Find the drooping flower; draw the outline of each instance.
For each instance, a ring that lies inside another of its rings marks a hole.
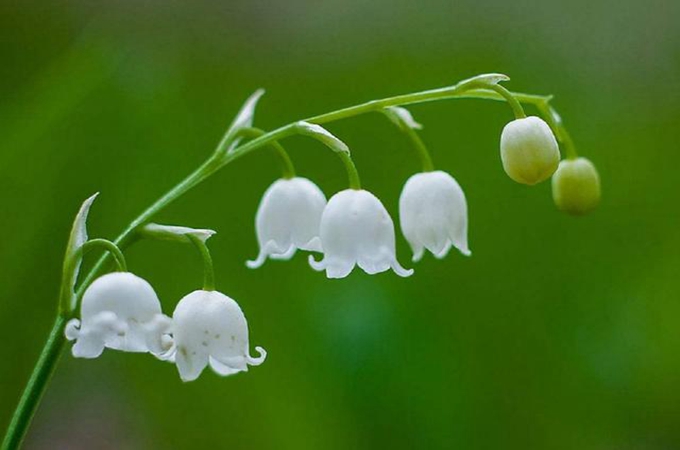
[[[569,159],[561,161],[557,170],[553,176],[552,181],[552,192],[554,201],[558,209],[573,215],[583,215],[595,209],[600,202],[601,194],[600,179],[597,170],[591,161],[582,157],[573,159]]]
[[[249,268],[259,268],[267,258],[282,260],[290,259],[298,249],[310,251],[321,251],[321,243],[319,237],[319,232],[321,217],[326,203],[326,199],[322,191],[310,180],[300,177],[289,179],[279,179],[270,186],[265,193],[259,205],[256,217],[256,232],[260,249],[257,259],[246,263]]]
[[[545,180],[551,176],[558,167],[560,156],[558,145],[554,135],[547,123],[538,117],[532,116],[514,120],[506,125],[502,131],[500,147],[501,151],[501,158],[504,169],[510,178],[519,183],[533,185]]]
[[[224,376],[248,370],[248,365],[258,365],[265,361],[266,351],[260,347],[254,347],[260,355],[256,358],[249,355],[249,342],[247,321],[239,305],[232,299],[217,291],[197,290],[183,297],[178,304],[173,314],[172,339],[172,347],[159,357],[176,363],[182,381],[191,381],[196,379],[208,365],[218,374]]]
[[[436,258],[444,258],[453,244],[461,253],[467,256],[471,254],[467,241],[468,219],[466,198],[461,187],[451,175],[442,171],[433,171],[415,174],[408,179],[402,191],[399,202],[400,223],[403,234],[413,250],[413,261],[417,263],[422,257],[425,249],[429,250]]]
[[[130,352],[149,352],[149,342],[153,340],[153,330],[165,328],[170,319],[162,314],[159,300],[152,286],[142,278],[127,272],[115,272],[103,276],[95,280],[86,290],[82,299],[80,319],[74,318],[67,323],[65,333],[68,340],[76,340],[71,352],[75,357],[95,358],[102,354],[105,347]]]
[[[396,259],[395,235],[393,222],[386,209],[377,197],[365,190],[348,189],[337,193],[329,201],[322,215],[320,233],[324,256],[321,261],[316,261],[311,254],[309,260],[311,266],[318,271],[326,270],[327,278],[345,278],[353,269],[357,265],[367,273],[372,274],[383,272],[391,268],[402,277],[410,276],[414,271],[404,269]]]

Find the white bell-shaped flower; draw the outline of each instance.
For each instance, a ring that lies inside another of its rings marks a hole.
[[[318,186],[308,179],[300,177],[289,179],[280,179],[273,183],[266,191],[259,205],[256,217],[256,232],[260,250],[257,259],[246,263],[249,268],[258,268],[269,258],[281,260],[290,259],[295,253],[297,249],[321,252],[321,243],[319,237],[319,232],[321,217],[326,204],[326,198]]]
[[[166,328],[170,319],[162,314],[160,302],[152,286],[142,278],[127,272],[115,272],[103,276],[95,280],[86,290],[82,299],[80,319],[71,319],[66,326],[65,333],[68,340],[76,340],[71,352],[75,357],[95,358],[102,354],[105,347],[130,352],[149,352],[149,342],[155,340],[153,333],[157,330]]]
[[[402,277],[410,276],[414,271],[404,269],[396,259],[396,251],[394,225],[392,219],[379,199],[366,190],[347,189],[336,194],[330,199],[323,213],[320,233],[324,256],[321,261],[316,261],[310,254],[309,263],[317,271],[326,270],[327,278],[345,278],[357,264],[367,273],[372,274],[383,272],[391,268]]]
[[[160,358],[175,362],[182,380],[187,381],[196,380],[208,364],[218,374],[224,376],[248,370],[247,365],[260,365],[266,359],[266,351],[260,347],[254,347],[259,354],[257,358],[251,357],[249,353],[249,342],[247,321],[239,305],[232,299],[217,291],[196,290],[182,298],[174,311],[172,328],[173,340],[172,347]]]
[[[453,244],[461,253],[467,256],[471,254],[467,241],[468,219],[466,198],[461,187],[451,175],[442,171],[433,171],[415,174],[408,179],[402,191],[399,202],[400,223],[403,234],[413,250],[413,261],[417,263],[422,257],[425,249],[429,250],[436,258],[444,258]]]

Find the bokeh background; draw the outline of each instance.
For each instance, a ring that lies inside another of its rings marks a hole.
[[[0,424],[4,428],[46,336],[55,311],[62,256],[68,231],[79,204],[96,190],[102,192],[91,212],[90,235],[113,238],[134,216],[201,162],[212,150],[243,100],[259,86],[268,89],[257,112],[257,125],[266,128],[366,100],[445,85],[478,73],[501,72],[511,75],[510,89],[552,95],[582,154],[597,163],[603,182],[603,204],[593,215],[575,220],[554,210],[548,182],[532,188],[515,184],[502,172],[498,151],[499,130],[512,116],[507,105],[480,100],[458,100],[411,107],[438,166],[453,173],[465,189],[469,203],[471,259],[452,252],[443,262],[427,257],[408,280],[389,273],[371,277],[359,272],[336,282],[310,270],[302,254],[289,263],[272,262],[253,272],[243,262],[257,254],[253,218],[262,192],[278,175],[277,160],[266,150],[242,159],[188,194],[158,217],[160,222],[218,229],[211,243],[221,289],[240,302],[251,324],[251,342],[270,351],[265,365],[224,380],[207,371],[197,382],[182,384],[174,367],[147,356],[107,351],[99,360],[77,360],[65,354],[29,433],[26,449],[452,449],[680,449],[680,250],[677,134],[680,115],[680,3],[674,0],[458,1],[95,1],[0,0],[0,320]],[[396,220],[399,189],[419,165],[402,136],[381,115],[369,115],[328,126],[350,145],[366,187],[379,195]],[[130,269],[153,282],[167,311],[201,282],[201,264],[191,247],[144,241],[127,252]],[[286,143],[300,173],[318,182],[328,196],[346,185],[338,158],[310,139],[290,138]],[[399,236],[398,257],[410,268],[410,250]]]

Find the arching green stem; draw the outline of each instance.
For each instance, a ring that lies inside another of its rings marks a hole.
[[[27,430],[53,373],[66,341],[64,331],[67,320],[63,315],[57,315],[46,342],[15,410],[0,449],[5,450],[16,450],[21,446]]]
[[[296,175],[295,167],[288,153],[278,141],[274,141],[269,145],[274,149],[278,156],[281,164],[282,176],[285,179],[293,179]],[[257,138],[267,134],[264,130],[253,127],[240,129],[236,136],[244,137],[250,139]]]
[[[420,161],[423,172],[429,172],[434,170],[434,165],[430,153],[414,127],[419,125],[417,124],[409,123],[396,111],[387,109],[382,111],[408,138]]]
[[[127,266],[125,258],[122,252],[118,246],[114,243],[106,239],[98,238],[96,239],[92,239],[88,241],[82,246],[80,250],[83,255],[92,249],[98,247],[100,247],[106,250],[112,254],[115,261],[120,272],[127,272]]]
[[[161,211],[173,202],[235,160],[262,147],[299,132],[299,121],[295,121],[255,138],[244,144],[239,145],[236,130],[229,130],[208,159],[179,183],[162,196],[134,219],[114,241],[119,249],[125,249],[135,241],[139,229],[148,223]],[[64,339],[64,327],[68,318],[59,315],[15,411],[2,445],[2,450],[14,450],[18,448],[22,440],[63,347]],[[329,123],[394,106],[405,105],[456,98],[475,98],[512,101],[498,92],[490,91],[473,80],[466,80],[455,85],[385,98],[371,101],[304,119],[307,123],[318,124]],[[567,148],[567,153],[575,155],[573,144],[561,121],[548,104],[550,97],[514,93],[510,96],[521,102],[535,104],[542,112],[553,128],[558,138]],[[84,278],[76,293],[76,298],[80,299],[85,289],[104,269],[112,256],[108,252],[101,257]],[[360,187],[358,175],[349,155],[341,156],[350,176],[350,185],[356,188]]]
[[[555,109],[546,102],[544,103],[536,104],[538,111],[539,110],[549,125],[553,130],[559,142],[562,143],[565,149],[568,159],[576,159],[578,156],[573,140],[563,124],[560,116]]]
[[[349,188],[356,190],[361,190],[361,184],[359,175],[355,165],[349,153],[345,152],[336,152],[340,158],[343,163],[347,173],[348,178]]]
[[[429,172],[434,170],[434,165],[430,153],[422,140],[416,130],[410,127],[406,127],[401,129],[407,136],[411,142],[413,147],[416,151],[420,159],[423,172]]]
[[[526,117],[524,110],[517,98],[513,94],[500,84],[494,84],[488,87],[488,88],[494,91],[504,98],[512,109],[516,119],[520,119]]]
[[[215,278],[212,258],[206,243],[202,240],[194,235],[188,234],[187,237],[195,246],[198,250],[203,261],[204,267],[204,278],[203,289],[207,291],[215,291]]]

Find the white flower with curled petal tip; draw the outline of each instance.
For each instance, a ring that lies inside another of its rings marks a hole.
[[[234,300],[217,291],[196,290],[182,298],[174,311],[172,330],[173,338],[172,347],[160,358],[175,362],[182,380],[187,381],[196,380],[208,364],[218,374],[224,376],[248,370],[248,365],[260,365],[266,359],[266,351],[260,347],[255,347],[260,356],[256,358],[249,356],[248,324],[242,310]]]
[[[317,262],[310,254],[309,263],[317,271],[326,270],[327,278],[345,278],[353,269],[357,265],[367,273],[372,274],[383,272],[391,268],[402,277],[410,276],[414,271],[404,269],[396,259],[395,235],[393,222],[387,211],[379,199],[369,192],[364,190],[347,189],[336,194],[330,199],[323,213],[320,232],[324,256],[323,260]]]
[[[72,319],[67,323],[65,333],[68,340],[76,340],[71,352],[75,357],[90,358],[97,358],[106,347],[113,349],[131,352],[149,352],[149,342],[154,341],[153,330],[164,328],[160,325],[169,323],[170,319],[162,314],[159,300],[152,286],[146,280],[127,272],[117,272],[105,275],[95,280],[86,290],[82,299],[80,319]]]
[[[319,237],[319,232],[321,217],[326,204],[326,199],[322,191],[310,180],[300,177],[295,177],[291,179],[280,179],[273,183],[266,191],[259,205],[256,217],[256,232],[260,249],[257,259],[246,263],[249,268],[259,268],[268,258],[282,260],[288,260],[294,255],[297,249],[321,252],[321,243]]]
[[[461,253],[467,256],[471,255],[467,240],[468,223],[466,198],[461,187],[451,175],[442,171],[433,171],[415,174],[408,179],[402,191],[399,202],[400,222],[403,234],[413,250],[413,261],[417,263],[422,257],[425,249],[429,250],[436,258],[444,258],[453,244]]]

